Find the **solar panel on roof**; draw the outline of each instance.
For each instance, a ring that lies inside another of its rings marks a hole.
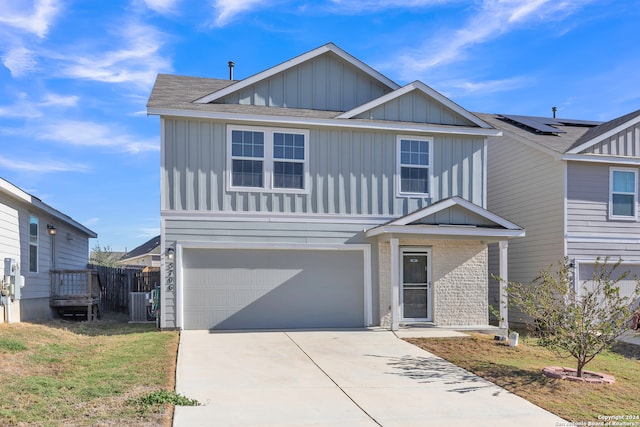
[[[517,124],[522,125],[541,133],[547,134],[551,133],[555,134],[560,133],[567,133],[564,131],[549,125],[551,124],[562,125],[562,123],[556,120],[551,118],[535,117],[530,116],[510,115],[503,115],[502,117],[508,120]]]
[[[557,121],[564,125],[583,126],[588,127],[592,127],[597,126],[603,123],[604,122],[599,121],[587,120],[567,119],[563,119],[559,118],[555,120]]]

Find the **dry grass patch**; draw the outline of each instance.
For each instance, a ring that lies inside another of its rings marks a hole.
[[[576,423],[583,422],[599,422],[602,416],[630,416],[629,422],[640,424],[640,420],[634,417],[640,416],[640,399],[636,398],[640,381],[640,349],[634,346],[620,344],[611,351],[605,351],[587,366],[588,370],[608,373],[615,376],[617,383],[606,385],[584,384],[548,378],[541,373],[545,366],[562,366],[573,367],[574,360],[559,358],[548,350],[536,345],[535,339],[522,338],[519,347],[511,348],[506,342],[494,341],[491,336],[475,334],[467,338],[444,338],[406,339],[411,343],[441,357],[490,381],[565,419]]]
[[[158,390],[173,390],[178,339],[178,332],[158,332],[153,324],[128,324],[122,315],[107,315],[104,320],[88,322],[57,320],[44,324],[21,323],[0,325],[0,380],[3,392],[3,403],[0,409],[0,425],[78,426],[113,425],[170,425],[172,412],[170,404],[143,408],[134,404],[136,398]]]

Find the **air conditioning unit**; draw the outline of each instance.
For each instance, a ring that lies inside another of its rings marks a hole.
[[[148,317],[149,309],[151,305],[150,300],[150,292],[129,292],[129,308],[130,322],[134,323],[139,322],[145,322],[152,321],[155,319],[149,319]]]

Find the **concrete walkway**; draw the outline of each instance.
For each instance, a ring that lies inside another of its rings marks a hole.
[[[382,426],[386,427],[431,426],[484,426],[553,427],[562,424],[563,420],[489,382],[399,339],[391,331],[335,331],[212,333],[205,331],[183,331],[180,340],[176,389],[178,393],[198,400],[204,405],[197,407],[176,407],[173,426],[252,426]]]

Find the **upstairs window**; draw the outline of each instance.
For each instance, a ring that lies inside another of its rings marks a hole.
[[[275,132],[274,135],[274,149],[273,156],[275,160],[274,165],[273,182],[274,188],[283,188],[304,189],[304,160],[305,158],[304,135],[300,134],[296,134]]]
[[[431,156],[432,138],[425,138],[400,136],[397,143],[398,159],[399,194],[418,195],[424,197],[429,195],[431,182]]]
[[[637,213],[637,169],[627,168],[610,168],[610,188],[609,211],[609,217],[612,219],[620,219],[635,220]]]
[[[264,166],[264,133],[260,132],[237,130],[231,131],[232,157],[232,185],[238,187],[254,187],[261,188],[264,184],[263,176]]]
[[[305,130],[245,127],[230,127],[228,131],[228,141],[231,155],[229,159],[230,183],[229,190],[284,192],[305,192],[307,187],[308,153],[308,145],[309,133]]]
[[[29,272],[38,272],[38,261],[39,227],[38,218],[30,215],[29,234]]]

